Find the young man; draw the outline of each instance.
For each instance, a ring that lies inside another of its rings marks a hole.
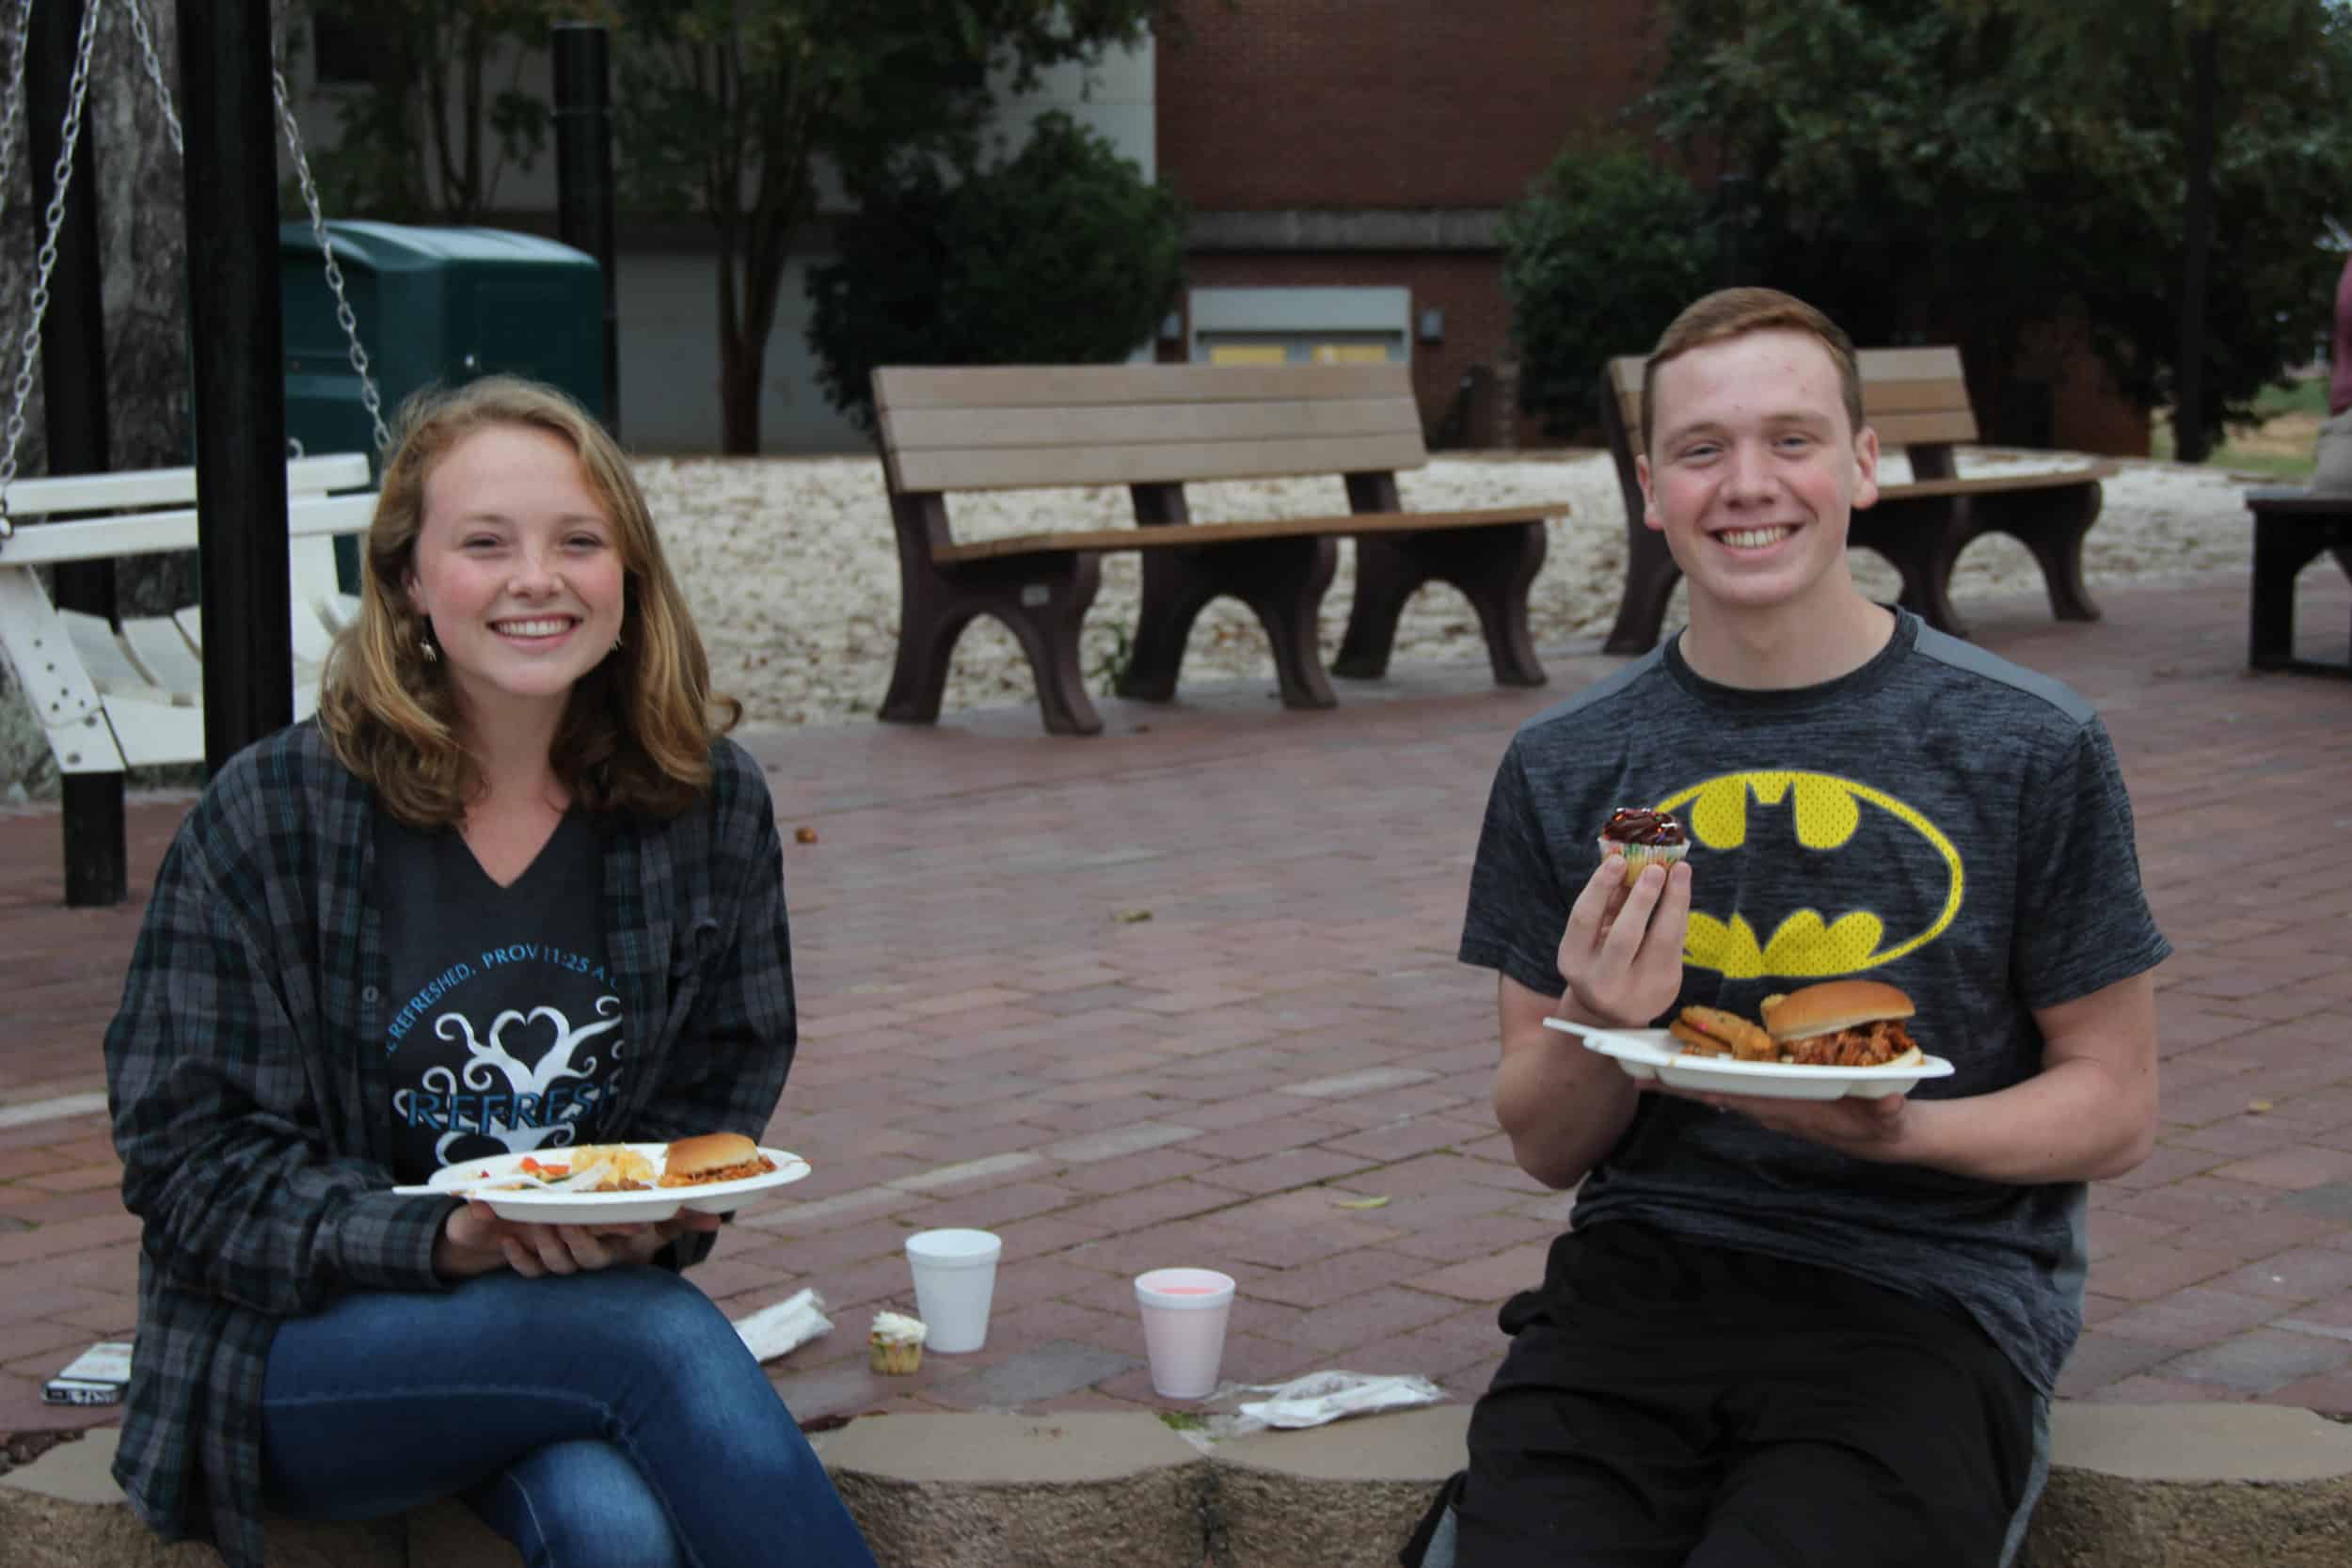
[[[1820,312],[1783,293],[1740,288],[1698,300],[1669,327],[1646,367],[1640,467],[1647,526],[1661,531],[1689,584],[1690,626],[1658,650],[1522,727],[1498,770],[1472,875],[1461,958],[1498,971],[1502,1047],[1495,1111],[1526,1171],[1578,1196],[1541,1284],[1502,1309],[1512,1350],[1473,1415],[1456,1549],[1460,1566],[1880,1564],[1990,1568],[2010,1559],[2044,1473],[2047,1400],[2080,1325],[2086,1182],[2129,1171],[2153,1147],[2157,1092],[2152,969],[2169,951],[2142,898],[2128,802],[2102,724],[2072,690],[1867,600],[1851,581],[1845,546],[1851,510],[1874,503],[1879,455],[1850,341]],[[1820,1101],[1657,1092],[1543,1020],[1640,1028],[1697,1004],[1757,1019],[1766,995],[1847,975],[1893,983],[1915,1002],[1912,1037],[1956,1069],[1906,1096]],[[1617,806],[1671,812],[1689,829],[1688,860],[1626,883],[1596,840]]]

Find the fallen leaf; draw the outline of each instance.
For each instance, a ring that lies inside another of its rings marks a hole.
[[[1148,922],[1153,918],[1150,910],[1131,910],[1119,911],[1115,916],[1116,921],[1122,924],[1133,924]]]
[[[2258,1100],[2249,1101],[2249,1110],[2253,1113],[2266,1113],[2274,1109],[2273,1102],[2266,1100]]]
[[[1389,1204],[1391,1199],[1387,1195],[1362,1197],[1333,1200],[1333,1207],[1354,1210],[1369,1210],[1381,1208]]]
[[[794,835],[796,843],[805,845],[818,843],[818,835],[813,828],[803,826],[796,828]]]

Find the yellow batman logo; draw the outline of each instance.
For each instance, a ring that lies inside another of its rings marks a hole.
[[[1888,947],[1883,919],[1867,911],[1850,911],[1826,922],[1818,911],[1803,909],[1784,919],[1761,944],[1744,916],[1735,912],[1727,923],[1694,910],[1690,916],[1684,957],[1687,963],[1737,978],[1771,976],[1815,979],[1856,973],[1893,961],[1928,943],[1948,927],[1961,906],[1963,884],[1963,862],[1947,838],[1915,809],[1875,788],[1829,774],[1773,769],[1719,777],[1661,800],[1655,810],[1681,812],[1696,843],[1711,850],[1736,850],[1746,842],[1749,798],[1766,807],[1792,803],[1798,841],[1805,848],[1833,851],[1848,844],[1861,825],[1864,802],[1886,812],[1932,846],[1949,868],[1948,895],[1930,927]]]

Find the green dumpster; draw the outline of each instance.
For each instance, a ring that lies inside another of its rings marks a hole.
[[[326,225],[388,425],[404,399],[426,386],[459,384],[494,372],[526,375],[559,387],[604,420],[603,298],[598,264],[585,252],[537,236],[483,228],[422,227],[340,220]],[[279,231],[287,433],[308,453],[362,451],[382,462],[313,231],[307,223],[289,222]],[[358,542],[336,540],[340,578],[346,592],[357,591]]]

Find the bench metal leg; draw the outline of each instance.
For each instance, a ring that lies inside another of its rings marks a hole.
[[[1414,592],[1429,580],[1444,581],[1463,592],[1478,614],[1496,682],[1507,686],[1538,687],[1548,679],[1534,650],[1528,617],[1528,594],[1547,551],[1547,534],[1541,522],[1410,533],[1356,536],[1356,588],[1349,622],[1331,672],[1348,679],[1378,679],[1386,672],[1402,610]]]
[[[1602,646],[1604,653],[1629,655],[1645,653],[1659,641],[1672,593],[1681,575],[1661,532],[1644,526],[1638,514],[1628,523],[1628,551],[1625,582],[1615,621]]]
[[[1902,585],[1898,601],[1939,631],[1963,639],[1969,634],[1947,595],[1950,577],[1961,549],[1972,535],[1965,500],[1948,496],[1882,499],[1875,507],[1853,514],[1849,534],[1850,546],[1873,549],[1888,561],[1900,575]]]
[[[2294,633],[2296,582],[2301,569],[2324,548],[2324,541],[2310,528],[2296,526],[2299,520],[2256,516],[2249,610],[2249,666],[2256,668],[2286,668],[2295,664]]]
[[[1174,699],[1186,641],[1199,615],[1212,598],[1230,594],[1250,607],[1269,638],[1283,704],[1291,708],[1329,708],[1338,703],[1322,668],[1317,636],[1319,606],[1336,569],[1337,545],[1328,535],[1222,544],[1213,546],[1152,550],[1144,555],[1138,620],[1127,665],[1116,688],[1120,697],[1163,703]]]
[[[1080,666],[1080,628],[1101,581],[1098,558],[1072,552],[971,563],[945,570],[908,567],[902,551],[902,605],[900,632],[890,687],[878,715],[887,722],[931,723],[938,719],[954,644],[976,615],[991,614],[1009,628],[1026,654],[1036,681],[1042,722],[1050,734],[1092,735],[1103,729],[1101,718],[1087,696]]]
[[[2084,539],[2100,514],[2103,502],[2103,487],[2091,484],[2062,490],[1989,494],[1971,499],[1980,521],[2010,534],[2027,546],[2041,566],[2054,615],[2062,620],[2093,621],[2101,616],[2083,581],[2081,560]]]

